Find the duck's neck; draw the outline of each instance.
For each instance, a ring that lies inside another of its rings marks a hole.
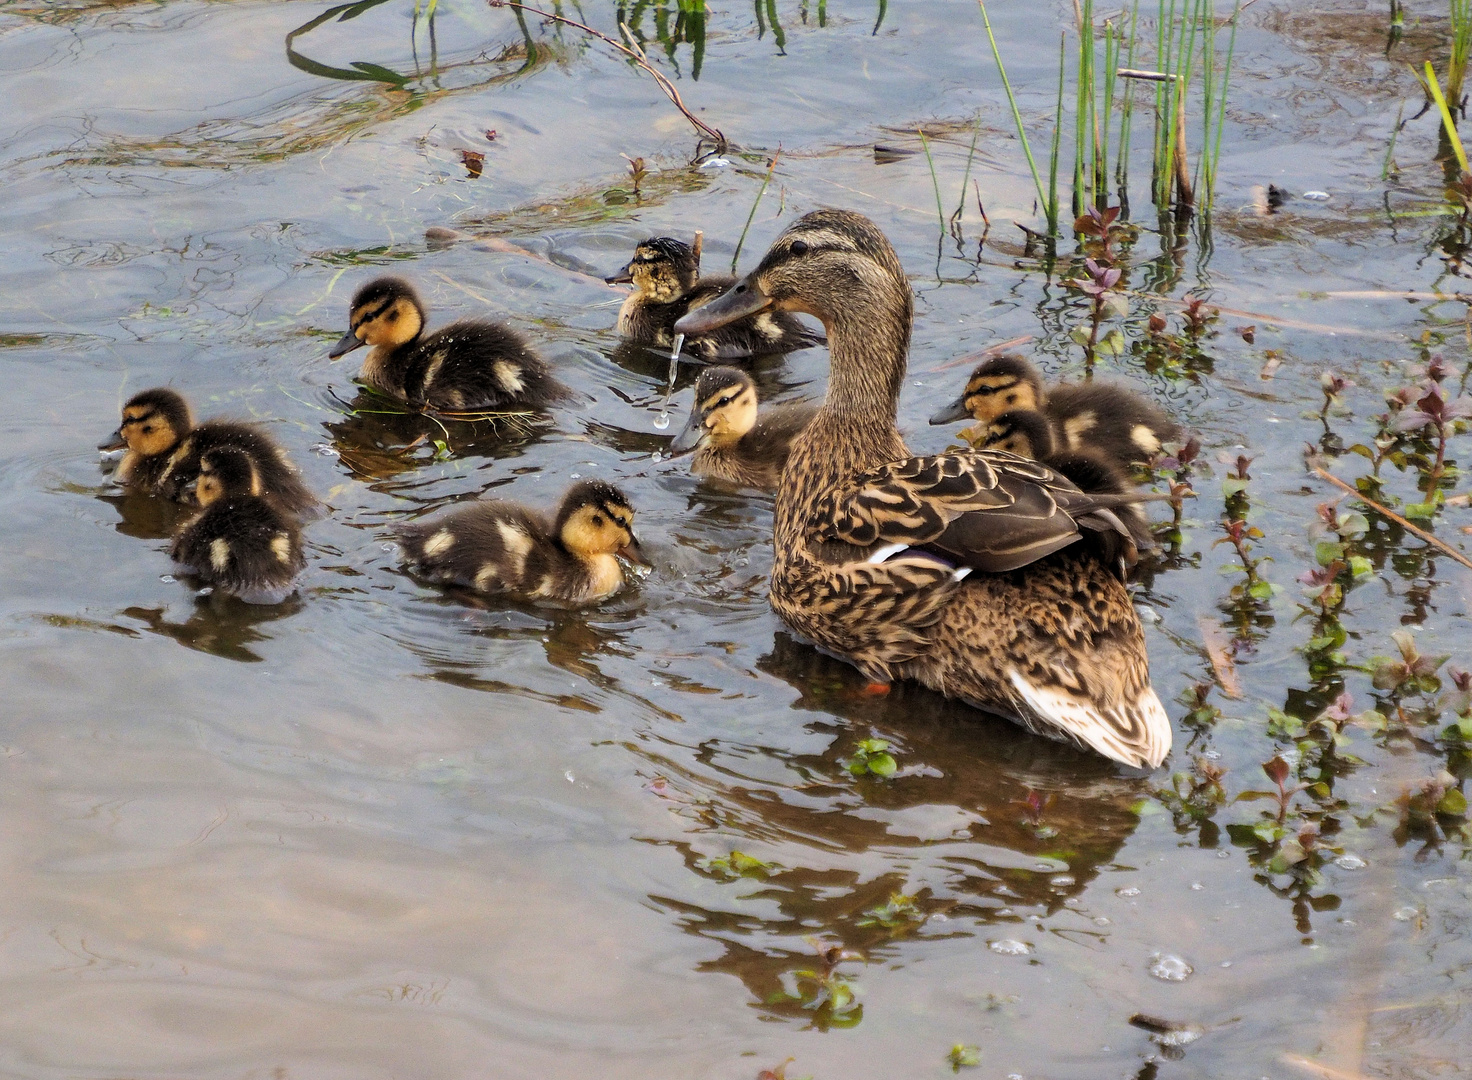
[[[907,287],[887,304],[848,308],[833,314],[825,323],[830,349],[830,383],[821,412],[850,431],[861,431],[887,444],[898,437],[896,423],[898,401],[906,369],[913,308]]]

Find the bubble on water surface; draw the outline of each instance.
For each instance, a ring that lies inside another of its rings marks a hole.
[[[1312,201],[1328,201],[1332,197],[1329,193],[1322,191],[1313,190],[1302,193],[1302,198]]]
[[[670,416],[668,412],[662,411],[652,421],[654,429],[663,430],[667,429],[670,423]]]
[[[341,456],[339,451],[334,447],[327,443],[321,443],[313,446],[311,451],[321,456],[331,458],[337,458]]]
[[[1351,853],[1347,853],[1335,859],[1335,864],[1341,868],[1347,870],[1358,870],[1364,868],[1367,864],[1363,858]]]
[[[1032,947],[1026,943],[1013,939],[999,939],[988,942],[988,948],[992,951],[1001,955],[1014,956],[1026,955],[1032,952]]]
[[[1136,887],[1123,887],[1115,890],[1116,895],[1123,898],[1132,898],[1140,895],[1140,889]]]
[[[1392,916],[1395,920],[1406,922],[1411,921],[1417,918],[1419,914],[1419,910],[1414,907],[1408,906],[1397,909]]]
[[[1182,958],[1172,954],[1156,953],[1151,956],[1147,970],[1149,974],[1164,981],[1180,982],[1185,980],[1195,971],[1190,964]]]
[[[169,584],[175,583],[177,579],[172,575],[168,574],[160,575],[160,581]]]

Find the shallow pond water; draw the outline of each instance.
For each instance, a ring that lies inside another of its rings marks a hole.
[[[656,461],[666,362],[620,347],[611,329],[621,294],[601,283],[645,235],[704,231],[707,267],[729,265],[774,151],[782,150],[739,260],[749,267],[786,220],[822,204],[863,210],[889,234],[913,278],[918,322],[900,419],[914,448],[942,448],[953,435],[924,420],[966,377],[956,358],[1021,336],[1049,374],[1080,375],[1086,299],[1061,283],[1077,272],[1023,245],[1034,192],[975,6],[948,0],[711,8],[587,6],[581,15],[609,35],[623,18],[698,113],[744,149],[692,166],[693,134],[645,75],[582,34],[468,0],[440,0],[432,28],[413,3],[21,2],[0,9],[6,261],[0,269],[0,353],[8,376],[0,556],[0,1072],[23,1077],[751,1077],[792,1057],[791,1076],[942,1076],[953,1045],[976,1046],[985,1077],[1453,1076],[1471,1033],[1472,885],[1457,798],[1466,766],[1449,692],[1373,689],[1370,674],[1404,628],[1422,653],[1472,664],[1466,627],[1472,572],[1375,514],[1347,550],[1367,562],[1332,617],[1313,607],[1298,577],[1317,566],[1319,507],[1339,493],[1303,468],[1306,441],[1348,480],[1370,470],[1344,447],[1372,441],[1385,396],[1439,353],[1454,394],[1470,362],[1467,304],[1428,295],[1457,291],[1468,232],[1446,208],[1432,117],[1388,135],[1422,100],[1406,62],[1446,58],[1445,9],[1409,10],[1398,42],[1380,5],[1259,0],[1242,12],[1213,218],[1163,238],[1136,154],[1125,353],[1100,364],[1167,403],[1205,445],[1182,537],[1139,577],[1154,681],[1177,727],[1173,758],[1149,777],[1046,742],[910,686],[872,697],[858,673],[792,641],[765,605],[771,502],[693,481],[681,462]],[[168,511],[112,488],[93,448],[131,392],[167,382],[200,409],[267,421],[333,511],[310,526],[302,595],[276,608],[248,609],[167,578]],[[585,614],[475,605],[423,588],[396,569],[390,526],[483,491],[548,504],[573,475],[619,479],[657,569],[617,599]],[[354,286],[384,265],[415,278],[438,319],[489,314],[522,328],[584,397],[540,424],[446,429],[381,414],[353,385],[355,359],[328,364]],[[1071,4],[990,12],[1025,117],[1044,133]],[[1237,597],[1220,521],[1245,511],[1272,595]],[[988,234],[968,201],[959,240],[940,234],[926,145],[950,212],[973,133]],[[767,397],[821,394],[827,354],[811,349],[757,367]],[[900,768],[891,778],[852,774],[861,739],[885,739]],[[1458,548],[1472,520],[1457,480],[1433,527]],[[1417,502],[1415,461],[1383,465],[1383,498]],[[1280,832],[1263,765],[1278,753],[1292,794]],[[1196,341],[1184,334],[1181,302],[1195,295],[1221,310]],[[1245,503],[1223,500],[1239,453],[1251,456]],[[1325,367],[1355,382],[1320,419]],[[1252,188],[1271,183],[1296,196],[1264,216]],[[688,408],[691,371],[681,370],[675,415]],[[637,195],[623,154],[647,163]]]

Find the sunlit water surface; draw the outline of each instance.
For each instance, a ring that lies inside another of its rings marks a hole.
[[[1405,61],[1445,60],[1445,25],[1424,12],[1389,57],[1380,6],[1261,0],[1242,14],[1213,229],[1162,244],[1136,154],[1130,288],[1227,307],[1189,364],[1150,362],[1143,347],[1151,299],[1133,301],[1127,355],[1105,363],[1173,408],[1207,446],[1181,549],[1141,585],[1155,683],[1178,725],[1172,761],[1140,778],[909,687],[871,697],[857,673],[790,640],[765,604],[770,501],[694,482],[680,461],[656,461],[666,361],[619,348],[611,329],[621,294],[601,283],[645,235],[704,231],[707,267],[728,265],[774,150],[783,150],[741,256],[747,267],[792,216],[823,204],[865,211],[893,238],[917,291],[916,339],[900,417],[914,448],[940,449],[951,435],[924,420],[965,378],[954,358],[1021,335],[1050,374],[1079,374],[1083,300],[1021,244],[1034,195],[975,7],[939,0],[890,5],[713,7],[700,48],[669,42],[675,9],[623,11],[695,110],[750,152],[689,168],[694,137],[650,81],[601,43],[467,0],[440,0],[433,33],[407,0],[336,11],[321,3],[89,2],[10,4],[0,15],[5,251],[0,306],[6,376],[0,546],[0,1072],[19,1077],[746,1077],[794,1056],[793,1077],[941,1076],[953,1044],[980,1048],[978,1075],[1064,1078],[1309,1076],[1307,1058],[1362,1076],[1453,1076],[1466,1056],[1472,885],[1456,817],[1417,818],[1397,798],[1466,759],[1431,720],[1346,733],[1335,764],[1268,726],[1270,707],[1311,720],[1341,688],[1394,713],[1362,669],[1401,625],[1465,665],[1469,571],[1380,521],[1365,546],[1375,570],[1346,600],[1344,661],[1310,671],[1297,576],[1314,565],[1314,508],[1334,493],[1302,470],[1301,445],[1326,439],[1318,377],[1327,365],[1355,380],[1325,445],[1369,441],[1382,396],[1433,350],[1466,366],[1465,307],[1365,294],[1455,286],[1463,236],[1441,207],[1433,120],[1408,126],[1394,148],[1399,177],[1380,179],[1391,125],[1421,103]],[[297,600],[262,610],[203,596],[167,576],[168,511],[113,489],[93,449],[131,392],[167,382],[200,409],[266,421],[333,509],[308,528],[309,565]],[[482,491],[548,505],[573,476],[615,478],[631,496],[656,571],[607,605],[576,615],[470,604],[420,587],[396,569],[390,526]],[[531,427],[447,431],[377,414],[325,350],[344,328],[351,289],[383,265],[414,277],[439,319],[490,314],[523,329],[585,398]],[[1296,878],[1240,834],[1273,803],[1230,799],[1269,785],[1259,766],[1276,752],[1330,789],[1298,796],[1292,823],[1316,819],[1334,847]],[[992,20],[1030,122],[1051,110],[1058,36],[1074,13],[1062,5],[998,5]],[[1254,455],[1249,492],[1273,599],[1242,606],[1220,536],[1222,453]],[[876,164],[874,144],[919,152],[924,124],[948,214],[959,192],[975,119],[981,133],[972,170],[992,225],[984,244],[971,195],[959,241],[941,237],[924,153]],[[1187,727],[1182,695],[1214,675],[1202,639],[1213,629],[1235,643],[1239,699],[1210,694],[1222,716]],[[820,395],[827,355],[816,349],[758,367],[766,397]],[[1200,759],[1225,769],[1225,799],[1203,816],[1178,812],[1170,779]],[[1127,1020],[1139,1012],[1207,1029],[1186,1047],[1162,1048]],[[862,738],[888,740],[899,775],[855,778],[846,767]],[[1330,193],[1257,216],[1252,186]],[[1455,545],[1472,515],[1452,504],[1436,528]],[[1387,491],[1414,500],[1413,476],[1386,466]],[[593,5],[585,17],[616,35],[615,10]],[[693,373],[682,369],[674,405],[677,431]],[[647,161],[637,199],[622,155]],[[436,225],[481,239],[429,245]]]

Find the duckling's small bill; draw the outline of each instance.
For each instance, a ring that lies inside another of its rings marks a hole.
[[[970,414],[963,395],[933,414],[929,419],[929,424],[933,426],[942,425],[970,419]]]
[[[698,399],[693,403],[691,412],[684,427],[671,442],[669,449],[672,456],[686,454],[697,449],[707,434],[704,419],[704,414]]]
[[[365,340],[359,338],[354,330],[349,330],[332,348],[328,353],[328,359],[337,359],[366,344]]]

